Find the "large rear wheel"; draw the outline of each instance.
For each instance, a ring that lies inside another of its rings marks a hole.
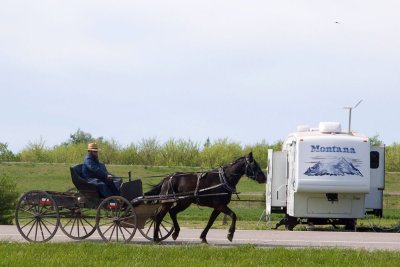
[[[129,242],[133,237],[137,229],[136,224],[137,217],[134,209],[131,203],[126,199],[122,197],[118,196],[112,196],[103,200],[99,206],[97,210],[96,221],[96,227],[102,239],[107,242]]]
[[[50,240],[56,233],[59,225],[59,213],[57,205],[51,195],[44,191],[33,190],[26,193],[20,198],[17,204],[15,214],[15,220],[17,228],[21,235],[27,240],[31,242],[45,242]]]

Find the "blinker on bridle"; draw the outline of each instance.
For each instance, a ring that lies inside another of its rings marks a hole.
[[[257,171],[256,171],[253,169],[255,164],[255,160],[253,158],[253,162],[249,162],[246,156],[245,159],[246,170],[245,172],[246,176],[254,180],[256,180],[256,176],[261,173],[263,173],[263,171],[259,167]],[[251,170],[251,174],[250,172]]]

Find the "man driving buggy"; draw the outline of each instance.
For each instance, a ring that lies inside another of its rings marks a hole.
[[[104,164],[98,161],[98,157],[99,149],[96,143],[89,143],[88,146],[88,153],[85,158],[83,164],[82,169],[82,173],[83,177],[90,183],[96,185],[97,188],[102,197],[106,198],[110,196],[116,195],[120,195],[120,187],[122,183],[122,178],[115,178],[112,174],[108,172]]]

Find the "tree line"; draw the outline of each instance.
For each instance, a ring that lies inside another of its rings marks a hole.
[[[102,151],[99,154],[100,161],[109,164],[134,165],[165,166],[184,166],[210,168],[217,167],[228,163],[252,151],[257,161],[262,168],[266,168],[268,156],[267,155],[269,149],[276,151],[280,151],[282,146],[282,141],[278,141],[274,143],[270,144],[263,140],[253,145],[247,145],[243,146],[239,143],[228,139],[229,138],[218,139],[212,142],[208,138],[204,144],[187,139],[178,139],[172,138],[167,141],[162,143],[155,138],[151,138],[143,139],[136,143],[132,143],[126,146],[122,146],[114,139],[108,140],[102,137],[94,138],[91,134],[78,129],[75,133],[71,134],[69,139],[61,144],[51,147],[47,147],[43,139],[34,142],[30,142],[22,151],[16,154],[9,150],[7,143],[0,143],[0,161],[31,162],[62,163],[81,163],[87,153],[87,144],[91,142],[97,142]],[[400,171],[400,144],[394,142],[391,146],[386,146],[386,171]],[[370,138],[371,145],[383,145],[378,135]]]
[[[228,139],[229,138],[218,139],[212,142],[208,138],[204,144],[199,143],[188,139],[179,139],[171,138],[165,142],[161,143],[157,138],[151,138],[143,139],[136,143],[132,143],[126,146],[122,146],[114,139],[108,140],[102,137],[94,138],[91,134],[78,129],[75,133],[71,134],[68,140],[58,145],[51,147],[47,147],[43,139],[33,142],[29,142],[27,146],[19,153],[15,154],[9,150],[7,143],[0,143],[0,161],[31,162],[62,163],[81,163],[87,153],[87,144],[91,142],[95,142],[100,146],[99,160],[107,164],[136,165],[161,166],[183,166],[213,168],[226,164],[252,151],[255,157],[261,166],[265,168],[267,165],[267,153],[268,149],[281,150],[282,141],[269,144],[263,141],[256,144],[243,146],[239,143]]]

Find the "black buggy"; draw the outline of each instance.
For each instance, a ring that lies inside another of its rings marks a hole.
[[[46,242],[53,238],[59,227],[67,237],[77,240],[82,240],[89,237],[97,230],[102,239],[107,242],[129,242],[135,234],[137,229],[147,240],[154,240],[154,221],[163,201],[175,201],[167,196],[143,196],[142,181],[138,179],[123,183],[121,187],[121,196],[113,196],[106,198],[101,198],[95,185],[87,183],[82,177],[82,164],[70,167],[72,181],[77,189],[63,192],[33,190],[23,194],[16,205],[15,220],[18,230],[23,237],[30,242]],[[174,230],[172,222],[163,220],[158,235],[160,241],[168,238]]]

